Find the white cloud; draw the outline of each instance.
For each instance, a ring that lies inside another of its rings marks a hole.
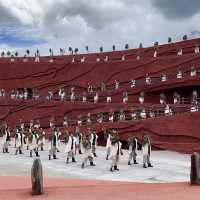
[[[183,20],[172,20],[173,16],[168,19],[165,14],[161,5],[155,7],[155,0],[99,0],[97,1],[91,0],[21,0],[0,0],[0,23],[2,18],[4,23],[4,32],[8,31],[11,34],[26,38],[42,39],[48,42],[39,46],[34,46],[30,49],[35,49],[40,48],[42,53],[47,53],[50,47],[58,50],[60,47],[68,49],[68,46],[77,47],[82,51],[84,51],[84,46],[89,45],[90,50],[97,52],[100,46],[104,46],[104,50],[110,50],[114,43],[118,49],[122,49],[125,43],[129,43],[131,47],[137,47],[140,42],[146,45],[151,45],[154,41],[165,42],[169,36],[175,39],[181,39],[182,35],[189,34],[193,31],[198,31],[196,24],[198,24],[200,15],[196,11],[196,15],[191,15]],[[172,0],[170,6],[173,5]]]

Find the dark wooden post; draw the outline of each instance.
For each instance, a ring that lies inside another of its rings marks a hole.
[[[41,195],[43,192],[43,174],[41,160],[39,159],[35,159],[32,166],[31,173],[32,189],[32,195]]]

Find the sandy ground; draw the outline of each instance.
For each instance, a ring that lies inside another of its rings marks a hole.
[[[142,155],[140,151],[137,160],[140,164],[136,165],[127,166],[128,154],[128,150],[123,150],[124,154],[121,158],[119,167],[120,171],[112,173],[109,170],[111,164],[111,160],[105,161],[105,147],[97,147],[97,153],[98,157],[94,159],[96,166],[94,167],[87,166],[85,169],[81,169],[82,155],[79,155],[76,157],[77,163],[72,163],[66,164],[66,155],[64,152],[65,145],[60,145],[60,153],[57,153],[58,159],[49,161],[48,158],[48,143],[45,147],[45,151],[39,152],[43,167],[44,176],[48,177],[72,179],[102,180],[117,181],[137,182],[156,183],[163,183],[182,182],[189,181],[190,165],[190,155],[186,155],[168,151],[152,151],[152,163],[154,167],[145,169],[142,166]],[[29,176],[32,164],[35,157],[31,158],[29,156],[29,151],[25,150],[23,151],[24,155],[14,155],[15,150],[12,143],[9,148],[10,154],[3,154],[1,150],[0,157],[0,176]],[[0,150],[2,147],[0,145]]]

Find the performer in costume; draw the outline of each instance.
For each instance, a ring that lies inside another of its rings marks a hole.
[[[17,128],[15,136],[16,140],[16,150],[15,155],[17,155],[19,151],[19,155],[20,154],[24,154],[22,153],[23,141],[23,136],[21,128]]]
[[[113,136],[113,134],[112,133],[108,131],[104,128],[103,130],[104,134],[104,135],[106,138],[107,139],[106,144],[106,160],[108,160],[110,155],[111,149],[111,140]]]
[[[63,137],[64,144],[66,144],[68,141],[69,133],[67,129],[68,128],[64,128],[64,132]]]
[[[58,143],[57,129],[56,128],[52,128],[50,129],[49,138],[49,160],[51,160],[51,156],[53,156],[53,159],[57,159],[56,155]]]
[[[151,152],[151,145],[150,140],[147,134],[145,132],[142,137],[142,145],[143,161],[143,168],[152,167],[153,167],[151,164],[150,160]]]
[[[72,162],[76,162],[75,157],[75,149],[76,139],[73,135],[72,132],[69,136],[66,144],[65,153],[67,153],[67,158],[66,163],[69,163],[69,159],[72,158]]]
[[[58,127],[57,129],[57,139],[58,143],[57,148],[57,152],[60,152],[59,148],[61,144],[61,137],[62,133],[60,131]]]
[[[39,135],[38,136],[37,131],[32,129],[32,132],[30,132],[29,137],[29,141],[30,153],[30,157],[32,157],[33,150],[35,153],[36,157],[39,157],[38,149],[38,145]]]
[[[122,153],[121,149],[122,145],[119,139],[119,136],[117,132],[115,130],[113,138],[111,140],[111,155],[112,161],[110,169],[111,172],[115,171],[113,170],[117,171],[119,170],[118,167],[119,162],[120,158],[120,155],[122,155]]]
[[[77,150],[78,150],[79,154],[82,154],[82,134],[79,127],[76,127],[75,132],[76,142],[75,155]]]
[[[64,117],[63,123],[63,127],[66,128],[68,127],[68,118],[66,114]]]
[[[129,150],[129,154],[128,165],[131,165],[131,161],[132,159],[134,164],[138,164],[136,160],[137,154],[137,141],[136,137],[134,133],[132,133],[128,139]]]
[[[110,116],[108,118],[109,122],[114,122],[114,111],[111,109],[108,115]]]
[[[95,166],[93,159],[94,161],[94,157],[92,151],[92,146],[91,142],[90,137],[89,135],[85,135],[87,136],[83,138],[83,142],[84,154],[83,161],[81,167],[84,168],[85,168],[86,165],[88,160],[89,160],[90,164],[90,166]]]
[[[29,135],[29,129],[28,125],[25,125],[24,132],[23,130],[24,138],[24,143],[26,146],[27,151],[29,148],[29,143],[28,139]]]
[[[43,150],[44,152],[45,138],[45,132],[41,127],[38,132],[39,132],[38,136],[39,135],[38,147],[40,147],[42,152]]]
[[[4,124],[3,129],[2,127],[2,131],[3,139],[2,137],[3,143],[3,153],[9,153],[8,149],[10,138],[10,132],[8,126],[7,128],[7,124]]]
[[[92,147],[92,152],[95,158],[96,157],[97,157],[96,153],[96,149],[97,145],[98,136],[95,131],[91,131],[90,129],[89,134],[90,132],[90,136]]]

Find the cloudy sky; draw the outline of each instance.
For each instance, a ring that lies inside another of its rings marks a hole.
[[[185,33],[191,38],[200,36],[200,29],[199,25],[200,17],[200,0],[0,0],[0,51],[9,49],[13,51],[17,49],[22,55],[24,50],[31,49],[32,52],[39,48],[43,54],[47,54],[50,47],[54,49],[54,52],[58,52],[59,48],[63,48],[68,49],[69,46],[76,47],[82,52],[85,52],[85,46],[88,45],[90,51],[98,51],[100,46],[103,46],[105,51],[111,50],[112,45],[115,44],[117,49],[122,49],[127,42],[131,48],[137,47],[141,41],[144,46],[149,46],[155,41],[162,43],[166,42],[168,37],[172,37],[176,41],[181,39]]]

